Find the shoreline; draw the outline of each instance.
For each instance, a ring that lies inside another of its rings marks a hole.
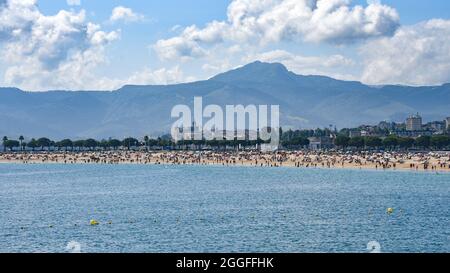
[[[150,152],[130,151],[89,152],[45,152],[23,153],[0,153],[0,164],[60,164],[64,165],[87,164],[115,165],[119,164],[142,165],[165,165],[169,166],[182,165],[196,165],[234,167],[232,166],[275,168],[285,167],[311,169],[347,169],[351,170],[408,171],[431,173],[436,172],[446,173],[450,171],[450,152],[440,153],[430,153],[384,152],[380,153],[372,152],[345,152],[306,151],[286,152],[264,153],[247,151],[243,152],[220,152],[204,151],[200,152],[184,151],[156,151]]]
[[[379,169],[368,167],[353,167],[349,166],[341,167],[333,167],[329,168],[325,167],[296,167],[291,165],[287,165],[276,167],[257,166],[253,165],[246,164],[242,165],[226,165],[210,163],[211,164],[183,164],[183,165],[167,163],[154,164],[134,163],[121,163],[117,164],[99,163],[80,163],[67,164],[59,162],[44,162],[46,163],[38,162],[25,163],[21,162],[8,162],[0,161],[0,165],[25,165],[23,166],[32,165],[49,165],[72,166],[76,165],[83,166],[114,166],[118,165],[129,166],[164,166],[168,167],[173,166],[183,166],[190,167],[194,166],[207,167],[239,168],[252,168],[275,169],[283,169],[314,170],[338,170],[361,171],[384,172],[389,172],[393,173],[398,172],[403,172],[421,174],[450,174],[450,170],[445,169],[439,170],[426,170],[420,169],[418,170],[406,168],[386,169]]]

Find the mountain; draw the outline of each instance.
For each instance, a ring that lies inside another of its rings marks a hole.
[[[363,124],[375,124],[382,120],[403,121],[409,114],[420,112],[426,120],[441,120],[450,115],[450,84],[430,87],[388,86],[371,87],[358,82],[342,81],[322,76],[304,76],[295,74],[287,70],[282,64],[255,62],[245,66],[216,76],[206,81],[164,86],[125,86],[121,89],[109,92],[89,91],[67,91],[27,92],[13,88],[0,88],[0,135],[16,136],[21,135],[32,137],[48,136],[57,139],[66,137],[75,138],[95,137],[100,138],[166,134],[175,120],[170,118],[171,108],[178,104],[185,104],[193,107],[193,96],[202,96],[205,104],[216,104],[223,106],[229,104],[280,105],[281,113],[281,124],[286,127],[303,128],[314,128],[335,125],[339,128],[357,126]]]

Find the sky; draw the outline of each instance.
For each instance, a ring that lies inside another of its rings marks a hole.
[[[308,75],[323,75],[345,80],[355,80],[372,85],[394,84],[415,85],[439,85],[450,81],[450,0],[415,1],[405,0],[232,0],[168,0],[162,1],[120,0],[106,1],[82,0],[0,0],[0,86],[15,87],[30,91],[63,90],[115,90],[126,84],[170,84],[207,79],[217,74],[257,60],[282,63],[294,73]]]

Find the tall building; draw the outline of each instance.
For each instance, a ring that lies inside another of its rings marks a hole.
[[[450,130],[450,117],[447,117],[446,120],[446,129],[449,130]]]
[[[416,115],[412,115],[406,119],[406,130],[409,131],[418,131],[422,130],[422,118],[418,113]]]

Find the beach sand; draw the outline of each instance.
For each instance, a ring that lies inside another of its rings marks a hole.
[[[157,151],[112,151],[104,152],[97,151],[93,152],[44,152],[22,153],[0,153],[0,163],[33,164],[43,163],[48,164],[138,164],[201,165],[244,166],[267,167],[327,168],[397,170],[432,171],[450,171],[450,152],[434,153],[414,153],[386,152],[382,153],[364,152],[293,151],[289,152],[263,153],[253,151],[237,152],[221,152],[205,151],[201,152],[181,151],[169,151],[165,152]]]

